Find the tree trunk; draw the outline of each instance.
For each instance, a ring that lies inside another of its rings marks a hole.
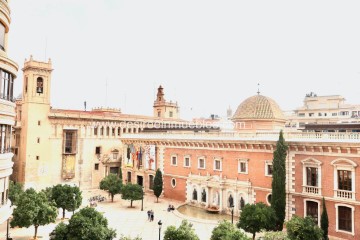
[[[157,204],[158,202],[158,196],[157,198]]]
[[[115,194],[111,194],[111,197],[113,203],[114,195]]]
[[[253,233],[253,238],[251,239],[255,240],[255,237],[256,233]]]
[[[131,199],[131,209],[132,207],[133,199],[132,201]]]
[[[63,215],[62,219],[65,219],[65,208],[63,208]]]
[[[37,239],[37,235],[38,225],[33,226],[35,227],[35,230],[34,239]]]

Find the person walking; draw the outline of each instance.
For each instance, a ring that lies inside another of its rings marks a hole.
[[[151,220],[149,221],[153,221],[154,219],[154,211],[152,209],[150,215]]]
[[[151,211],[149,209],[147,212],[148,217],[148,221],[151,221]]]

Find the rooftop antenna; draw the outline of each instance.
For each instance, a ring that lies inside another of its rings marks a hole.
[[[46,57],[47,59],[47,36],[45,39],[45,57],[44,61],[46,62],[47,61]]]
[[[108,107],[107,102],[107,93],[108,85],[108,81],[106,77],[106,88],[105,101],[105,106]]]
[[[257,85],[258,85],[258,89],[257,94],[260,95],[259,84],[260,86],[259,82]]]

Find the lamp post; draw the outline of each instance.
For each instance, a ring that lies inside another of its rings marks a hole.
[[[159,240],[161,240],[161,229],[162,223],[160,219],[158,223],[159,229]]]
[[[233,225],[234,210],[234,205],[231,205],[231,209],[232,221],[231,221]]]
[[[11,238],[9,236],[9,222],[10,218],[8,218],[7,221],[7,229],[6,236],[6,240],[10,240]]]
[[[144,187],[142,187],[142,194],[141,207],[141,211],[143,211],[143,207],[144,193]]]
[[[73,210],[73,216],[74,214],[76,203],[75,204],[76,195],[77,194],[73,193],[73,205],[74,203]]]

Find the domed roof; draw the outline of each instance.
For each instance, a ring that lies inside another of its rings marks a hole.
[[[278,105],[275,101],[270,98],[260,95],[256,95],[251,97],[250,97],[243,101],[238,107],[233,117],[233,120],[242,119],[281,119],[281,120],[285,119],[283,113]]]

